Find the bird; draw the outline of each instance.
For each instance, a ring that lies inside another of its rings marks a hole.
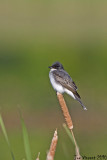
[[[63,65],[59,62],[58,61],[54,63],[50,66],[47,68],[50,68],[49,77],[51,84],[55,91],[61,93],[61,94],[66,93],[72,97],[80,103],[84,110],[88,110],[87,109],[84,105],[81,100],[81,98],[77,91],[78,88],[77,87],[75,83],[70,76],[64,69]]]

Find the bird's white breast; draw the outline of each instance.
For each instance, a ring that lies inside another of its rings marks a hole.
[[[64,88],[61,86],[63,85],[61,85],[55,81],[52,71],[53,71],[52,69],[49,73],[49,75],[50,81],[53,87],[56,91],[60,93],[64,93]]]

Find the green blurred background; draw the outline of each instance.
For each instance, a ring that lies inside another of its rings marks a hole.
[[[0,105],[1,111],[16,160],[25,158],[25,154],[24,150],[22,132],[18,110],[19,105],[28,130],[32,154],[32,159],[35,159],[39,151],[41,152],[40,159],[46,159],[46,153],[49,148],[54,131],[57,127],[59,138],[55,159],[69,160],[73,159],[75,152],[74,147],[62,126],[64,119],[55,92],[51,86],[48,76],[49,72],[48,66],[56,61],[60,61],[76,83],[79,89],[78,91],[80,94],[84,103],[87,107],[88,111],[84,111],[78,102],[74,101],[71,97],[64,95],[66,102],[67,102],[74,126],[74,132],[80,149],[81,155],[90,156],[107,155],[107,108],[106,104],[107,98],[107,51],[107,1],[103,0],[103,1],[96,0],[90,1],[81,0],[73,1],[66,0],[60,1],[48,1],[50,0],[42,1],[25,0],[13,1],[0,1],[0,83]],[[0,160],[10,160],[11,158],[9,151],[1,130],[0,131]]]

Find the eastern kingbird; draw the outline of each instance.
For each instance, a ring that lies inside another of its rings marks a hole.
[[[86,108],[81,101],[81,97],[80,96],[77,92],[77,87],[76,85],[70,76],[64,69],[63,65],[61,63],[57,62],[56,61],[53,65],[52,63],[52,66],[49,66],[50,70],[49,75],[50,81],[53,87],[56,91],[57,92],[61,93],[62,95],[64,92],[68,94],[78,101],[79,101],[79,102],[83,108],[84,110],[88,110]]]

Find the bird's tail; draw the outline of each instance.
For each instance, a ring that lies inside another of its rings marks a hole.
[[[76,100],[80,103],[84,110],[88,110],[87,109],[83,104],[81,101],[80,96],[78,98],[78,95],[75,95]]]

